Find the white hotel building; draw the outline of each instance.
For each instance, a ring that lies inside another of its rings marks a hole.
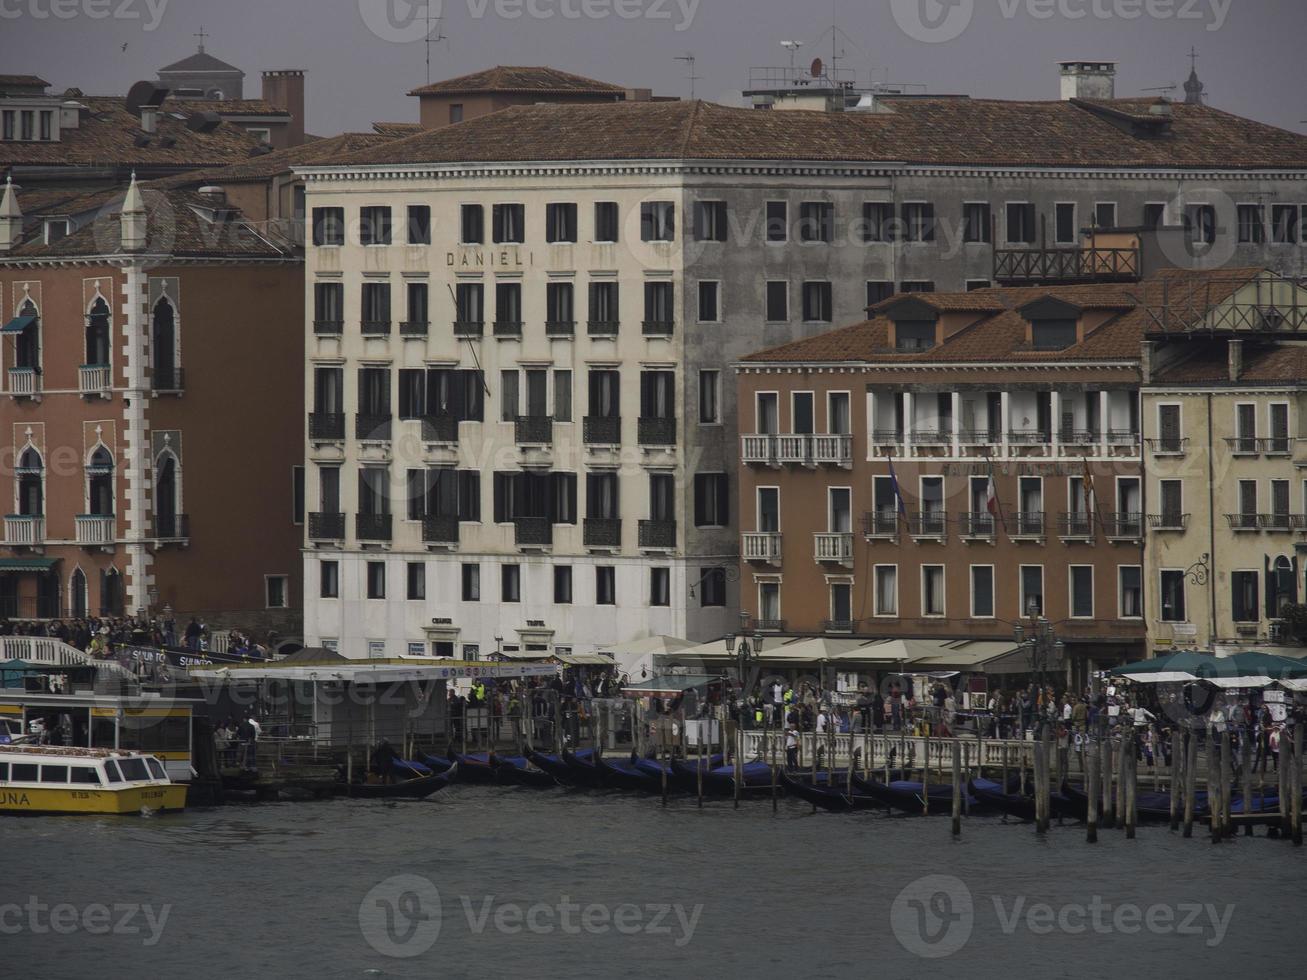
[[[1087,102],[1013,103],[886,99],[877,113],[760,112],[691,102],[521,106],[365,150],[331,165],[302,169],[314,232],[306,257],[307,509],[305,639],[356,657],[430,652],[468,657],[551,649],[581,653],[653,633],[708,640],[738,624],[737,432],[733,364],[748,353],[861,319],[865,306],[899,290],[954,290],[996,277],[1001,250],[1035,246],[1037,219],[1047,216],[1050,246],[1095,221],[1127,226],[1187,215],[1187,186],[1226,187],[1229,201],[1266,201],[1291,199],[1307,175],[1307,139],[1197,106],[1176,106],[1163,117],[1135,99],[1108,110]],[[1275,248],[1268,233],[1232,247],[1240,262],[1302,271],[1303,248]],[[1236,232],[1236,214],[1194,210],[1196,237]],[[843,465],[848,439],[805,441],[827,455],[810,465]]]

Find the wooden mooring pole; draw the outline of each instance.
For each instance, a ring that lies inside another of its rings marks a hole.
[[[1233,771],[1233,758],[1230,732],[1227,728],[1221,735],[1221,770],[1220,774],[1221,824],[1221,832],[1223,838],[1233,835],[1233,828],[1231,816],[1231,787]]]
[[[1295,846],[1301,846],[1303,841],[1302,820],[1303,786],[1303,769],[1302,758],[1304,739],[1302,718],[1295,720],[1293,739],[1292,819],[1292,841]]]
[[[1047,758],[1047,743],[1040,732],[1033,744],[1033,769],[1035,800],[1036,832],[1041,833],[1048,831],[1048,798],[1046,792],[1048,759]]]
[[[961,755],[961,745],[959,740],[954,739],[952,746],[952,837],[958,837],[961,833],[962,776]]]
[[[1191,727],[1185,734],[1184,795],[1185,799],[1183,837],[1188,838],[1192,837],[1195,811],[1195,803],[1197,779],[1197,755],[1198,745],[1196,732]]]
[[[1254,832],[1252,821],[1248,819],[1252,813],[1252,802],[1253,798],[1252,787],[1252,741],[1254,737],[1253,729],[1250,725],[1240,735],[1240,752],[1243,793],[1243,814],[1245,818],[1245,836],[1253,836]]]
[[[1183,736],[1178,727],[1172,731],[1169,773],[1169,826],[1171,831],[1176,831],[1179,827],[1179,802],[1182,789],[1181,780],[1176,776],[1183,771],[1183,759],[1184,745]]]
[[[1112,797],[1113,745],[1110,735],[1104,725],[1102,738],[1100,740],[1100,756],[1099,760],[1100,770],[1101,817],[1100,822],[1105,829],[1111,829],[1113,825]]]
[[[1117,790],[1125,797],[1124,814],[1126,839],[1134,839],[1136,828],[1136,803],[1138,759],[1137,752],[1137,735],[1132,729],[1122,746],[1125,778],[1124,788]]]
[[[1086,818],[1087,832],[1086,841],[1091,844],[1096,843],[1098,838],[1099,774],[1099,740],[1086,737],[1082,745],[1082,764],[1085,776],[1085,791],[1087,799],[1087,814]]]

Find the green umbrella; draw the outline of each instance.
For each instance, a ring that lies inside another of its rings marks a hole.
[[[1198,678],[1219,687],[1232,688],[1264,688],[1278,680],[1307,678],[1307,664],[1287,658],[1258,651],[1242,651],[1226,657],[1212,657],[1208,661],[1197,666],[1195,672]]]
[[[1197,679],[1197,671],[1214,658],[1210,655],[1189,651],[1179,651],[1173,653],[1121,666],[1109,671],[1110,675],[1127,679],[1141,683],[1165,683],[1191,681]]]

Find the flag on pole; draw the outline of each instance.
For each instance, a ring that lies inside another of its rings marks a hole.
[[[900,489],[893,463],[892,456],[889,460],[889,476],[891,480],[896,503],[896,508],[898,515],[906,520],[906,507]]]
[[[997,493],[992,457],[986,456],[988,468],[985,503],[986,509],[991,516],[997,517],[1006,531],[1006,524]]]

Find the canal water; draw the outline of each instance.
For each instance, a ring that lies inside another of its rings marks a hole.
[[[789,799],[774,816],[769,803],[671,801],[630,796],[457,785],[421,802],[344,801],[228,807],[146,819],[12,819],[0,822],[0,958],[6,975],[50,978],[189,977],[262,978],[464,977],[1061,977],[1301,975],[1302,914],[1307,907],[1307,851],[1262,836],[1216,845],[1145,825],[1134,842],[1105,830],[1096,846],[1085,845],[1083,826],[1066,825],[1038,840],[1032,827],[979,816],[966,821],[960,841],[949,840],[949,820],[820,813]]]

